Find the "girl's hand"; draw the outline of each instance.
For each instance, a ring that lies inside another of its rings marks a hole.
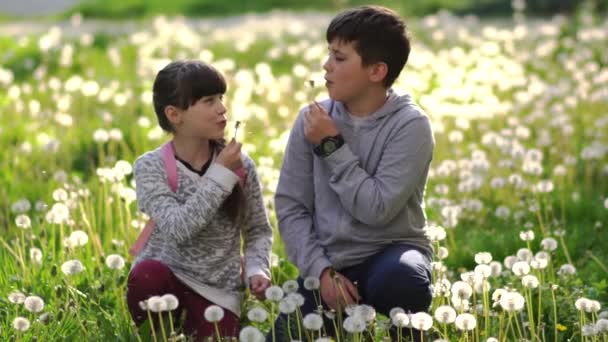
[[[271,283],[270,279],[265,275],[258,274],[250,277],[249,281],[250,285],[250,289],[252,293],[257,299],[261,300],[265,300],[265,290],[270,287]]]
[[[241,159],[241,143],[236,142],[233,138],[222,150],[218,156],[216,162],[233,171],[243,167],[243,163]]]

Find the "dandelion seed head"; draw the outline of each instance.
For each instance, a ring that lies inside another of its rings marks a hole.
[[[239,334],[239,341],[244,342],[263,342],[265,341],[265,337],[262,333],[261,331],[256,328],[251,326],[247,326],[247,327],[242,328]]]
[[[376,315],[376,311],[372,306],[364,304],[360,304],[362,305],[357,305],[354,309],[353,315],[358,316],[364,320],[365,322],[369,322],[375,319]]]
[[[530,266],[527,261],[518,261],[513,265],[512,270],[513,273],[518,276],[523,276],[529,273],[530,269]]]
[[[556,250],[558,246],[558,242],[554,238],[548,237],[549,238],[545,238],[541,241],[541,245],[544,251],[552,251]]]
[[[476,327],[477,323],[476,319],[475,318],[472,314],[466,313],[464,313],[457,316],[454,323],[459,330],[463,331],[467,331],[472,330]]]
[[[525,300],[522,295],[517,292],[507,292],[502,294],[499,301],[502,308],[506,311],[512,312],[515,311],[519,311],[523,309],[525,302]]]
[[[26,318],[22,317],[16,317],[13,321],[13,328],[19,331],[23,332],[27,331],[30,327],[31,325],[30,321]]]
[[[507,269],[511,269],[515,263],[516,261],[517,263],[518,259],[516,256],[507,256],[504,260],[504,264]]]
[[[279,303],[279,309],[282,313],[286,314],[290,314],[294,312],[297,308],[296,304],[291,298],[287,297],[285,298],[280,300]]]
[[[410,319],[411,326],[415,328],[416,329],[426,331],[428,330],[432,327],[433,323],[433,318],[428,313],[424,312],[419,312],[414,314],[413,314]]]
[[[559,275],[564,276],[574,275],[576,273],[576,269],[573,265],[569,264],[565,264],[561,266],[558,272]]]
[[[319,279],[315,277],[307,277],[304,281],[304,283],[303,284],[305,289],[311,291],[319,289],[320,283]]]
[[[539,281],[537,277],[533,275],[524,275],[526,276],[522,277],[522,285],[526,287],[526,288],[530,288],[533,289],[538,287],[539,285]]]
[[[61,267],[62,272],[66,275],[74,275],[84,271],[85,268],[79,260],[73,259],[75,260],[69,260],[63,263]]]
[[[492,261],[489,265],[491,269],[491,275],[494,276],[498,276],[501,274],[502,270],[502,265],[500,262],[496,261]]]
[[[15,218],[15,222],[16,226],[22,229],[27,229],[31,228],[31,221],[30,217],[24,214],[20,214]]]
[[[492,256],[491,253],[487,252],[480,252],[475,254],[475,262],[479,265],[485,264],[489,264],[492,260]]]
[[[288,280],[283,284],[282,288],[285,293],[288,294],[296,292],[299,288],[297,281],[293,280]]]
[[[587,324],[583,326],[582,325],[581,331],[583,336],[590,337],[588,336],[593,336],[597,335],[598,331],[597,330],[596,325],[592,324]]]
[[[107,256],[105,262],[107,266],[111,269],[113,269],[120,270],[124,268],[125,264],[124,258],[121,256],[116,254],[112,254]]]
[[[214,322],[218,322],[222,320],[224,316],[224,311],[220,306],[216,305],[212,305],[208,307],[207,307],[204,312],[204,316],[207,321],[214,323]]]
[[[529,262],[533,257],[533,253],[528,249],[526,248],[522,248],[518,250],[516,254],[518,261],[527,261]]]
[[[43,255],[41,250],[39,248],[33,247],[29,249],[30,257],[30,258],[33,263],[39,265],[42,263],[42,259]]]
[[[467,299],[471,297],[471,296],[473,292],[472,286],[467,283],[462,281],[458,281],[454,283],[453,282],[451,291],[453,296],[463,299]]]
[[[605,318],[601,318],[597,320],[596,324],[596,328],[598,333],[604,333],[608,331],[608,319]]]
[[[43,299],[37,296],[29,296],[25,298],[24,303],[25,308],[29,311],[35,313],[41,312],[44,308],[45,303],[44,303]]]
[[[261,323],[266,321],[268,317],[268,313],[264,308],[257,306],[259,307],[255,307],[250,310],[249,311],[247,315],[248,319],[253,322]]]
[[[308,330],[311,330],[316,331],[321,329],[323,325],[323,320],[321,316],[315,313],[309,313],[304,317],[303,322],[304,327]]]
[[[456,312],[454,308],[448,305],[443,305],[436,308],[434,315],[436,321],[442,324],[446,324],[453,323],[456,318]]]
[[[165,302],[166,310],[168,311],[172,311],[178,308],[179,304],[179,300],[178,299],[175,295],[171,294],[166,294],[160,297]]]
[[[275,285],[268,287],[265,291],[265,297],[269,300],[276,302],[278,302],[283,298],[284,294],[284,293],[281,287]]]
[[[391,316],[391,321],[393,325],[399,328],[403,328],[409,326],[410,322],[408,315],[403,312],[398,312]]]
[[[437,253],[437,257],[441,260],[443,260],[447,258],[449,254],[449,252],[447,248],[442,246],[438,249]]]
[[[389,312],[389,317],[392,318],[395,314],[399,313],[403,313],[405,312],[403,308],[399,307],[393,307]]]
[[[12,291],[8,296],[8,301],[14,304],[22,304],[25,300],[26,297],[22,292],[18,291]]]
[[[159,312],[167,311],[167,303],[159,296],[153,296],[147,299],[147,307],[150,311],[158,313]]]
[[[345,319],[344,318],[343,325],[344,329],[349,333],[358,333],[362,332],[366,329],[366,325],[364,321],[359,317],[355,316],[350,316]]]

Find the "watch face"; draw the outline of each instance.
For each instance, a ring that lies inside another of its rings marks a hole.
[[[336,143],[330,139],[323,144],[323,150],[325,154],[329,154],[334,152],[336,149]]]

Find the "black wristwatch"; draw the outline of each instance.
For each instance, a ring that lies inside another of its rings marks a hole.
[[[339,134],[335,136],[329,136],[322,139],[319,145],[314,148],[314,153],[319,156],[323,158],[328,156],[334,152],[341,147],[345,143],[342,135]]]

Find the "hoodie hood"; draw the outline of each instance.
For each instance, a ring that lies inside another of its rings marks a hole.
[[[332,112],[330,115],[335,118],[346,123],[357,121],[358,125],[363,126],[370,124],[374,125],[374,122],[384,118],[387,116],[392,115],[402,110],[407,107],[416,106],[409,94],[399,95],[392,89],[388,89],[388,97],[384,104],[376,111],[365,117],[361,118],[356,117],[351,114],[342,102],[334,101],[334,107]],[[328,105],[331,106],[331,101]]]

